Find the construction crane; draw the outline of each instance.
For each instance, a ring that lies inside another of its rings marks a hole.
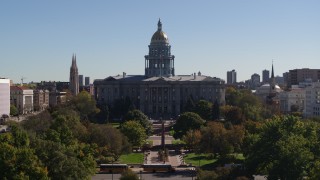
[[[21,86],[23,86],[23,80],[27,78],[25,77],[21,77]]]

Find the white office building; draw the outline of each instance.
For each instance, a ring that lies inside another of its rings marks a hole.
[[[308,118],[311,117],[315,117],[320,116],[320,82],[313,82],[312,85],[305,88],[306,94],[305,112],[304,116]]]
[[[283,91],[279,93],[280,107],[280,111],[284,113],[297,112],[304,112],[305,104],[305,97],[306,99],[305,89],[301,88],[293,88],[289,91]]]
[[[13,86],[11,86],[10,89],[11,100],[11,104],[15,105],[17,108],[19,112],[19,114],[26,114],[31,112],[34,110],[33,105],[33,90],[25,87]]]
[[[10,113],[10,80],[8,79],[0,79],[0,118],[3,115],[9,115]]]

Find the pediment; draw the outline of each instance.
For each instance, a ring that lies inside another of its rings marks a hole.
[[[116,81],[116,79],[114,77],[110,76],[106,78],[105,77],[104,81]]]

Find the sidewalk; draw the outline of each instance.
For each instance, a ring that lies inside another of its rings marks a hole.
[[[147,164],[162,164],[164,163],[163,161],[159,161],[158,156],[158,152],[156,151],[150,151],[150,153],[145,153],[149,155],[146,156],[145,154],[145,159],[144,163]],[[173,166],[177,166],[181,165],[181,156],[179,155],[169,155],[168,157],[168,161],[165,161],[165,165],[166,164],[171,164]]]

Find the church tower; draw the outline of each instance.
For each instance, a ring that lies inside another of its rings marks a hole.
[[[70,72],[69,87],[70,92],[71,90],[72,95],[76,96],[79,92],[79,81],[78,70],[76,62],[76,55],[73,55],[72,58],[72,64],[70,68]]]
[[[276,84],[274,75],[274,71],[273,62],[272,64],[272,68],[270,81],[269,85],[270,83],[270,93],[275,93],[275,88]]]
[[[279,99],[277,95],[278,93],[276,87],[276,83],[274,75],[274,69],[273,64],[272,62],[272,66],[271,77],[269,83],[270,87],[269,91],[269,95],[268,95],[266,100],[267,104],[272,105],[274,110],[279,109]]]
[[[152,35],[151,42],[149,46],[149,55],[145,55],[145,76],[150,77],[162,77],[162,76],[166,77],[173,76],[175,75],[174,62],[174,58],[175,58],[171,53],[171,46],[169,43],[168,37],[167,37],[166,33],[162,31],[162,24],[159,18],[158,24],[158,28],[156,32]]]

